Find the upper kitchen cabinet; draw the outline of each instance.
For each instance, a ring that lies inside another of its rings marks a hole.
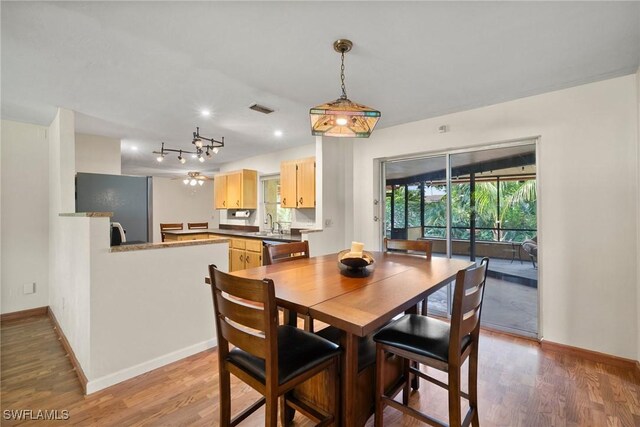
[[[257,171],[253,170],[243,169],[243,170],[231,172],[215,176],[214,183],[214,201],[215,209],[257,209]]]
[[[281,162],[280,186],[281,198],[281,207],[286,208],[314,208],[316,200],[315,197],[315,157]]]

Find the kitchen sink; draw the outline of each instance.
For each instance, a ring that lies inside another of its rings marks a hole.
[[[285,236],[282,234],[280,234],[276,232],[262,231],[258,231],[258,232],[251,233],[256,236],[269,237],[276,237]]]

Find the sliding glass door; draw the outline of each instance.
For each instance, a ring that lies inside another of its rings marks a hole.
[[[479,262],[483,257],[488,257],[490,262],[482,320],[484,325],[529,336],[537,336],[538,314],[537,234],[535,140],[484,149],[452,152],[430,157],[396,160],[385,163],[386,204],[385,235],[392,238],[411,239],[428,239],[433,242],[434,256],[447,256]],[[430,314],[448,316],[451,311],[452,287],[446,286],[429,297],[428,306]]]

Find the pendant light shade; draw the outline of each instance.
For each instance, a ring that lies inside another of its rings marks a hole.
[[[341,54],[341,81],[342,95],[337,100],[316,106],[310,109],[310,115],[312,135],[317,136],[348,137],[367,138],[373,131],[381,115],[380,111],[371,108],[351,101],[347,98],[344,80],[344,54],[351,50],[352,42],[347,39],[337,40],[334,44],[334,49]]]

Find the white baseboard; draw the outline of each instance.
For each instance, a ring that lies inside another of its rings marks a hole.
[[[150,360],[96,379],[88,381],[86,387],[86,394],[90,394],[127,380],[166,365],[200,352],[217,346],[217,341],[215,338],[210,340],[195,344],[191,346],[166,354]]]

